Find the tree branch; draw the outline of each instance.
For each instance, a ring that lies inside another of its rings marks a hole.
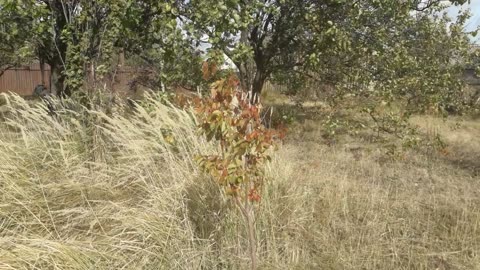
[[[5,72],[6,71],[12,68],[13,67],[15,66],[13,65],[9,65],[11,64],[7,65],[6,66],[1,68],[0,71],[0,78]]]

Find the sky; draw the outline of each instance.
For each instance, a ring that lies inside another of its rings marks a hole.
[[[465,4],[461,7],[457,7],[453,6],[449,8],[448,12],[451,17],[455,18],[460,8],[464,9],[466,8],[470,8],[470,13],[471,11],[472,16],[466,26],[466,30],[472,30],[479,26],[480,24],[480,0],[471,0],[469,4]],[[476,38],[477,44],[480,40],[480,39]]]

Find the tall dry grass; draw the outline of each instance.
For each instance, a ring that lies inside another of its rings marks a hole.
[[[60,106],[58,99],[53,102],[59,109],[56,116],[49,115],[46,106],[41,103],[32,105],[17,96],[7,96],[7,110],[0,131],[0,269],[188,269],[241,268],[247,265],[242,219],[213,182],[200,174],[193,160],[195,155],[216,150],[197,135],[195,119],[191,113],[149,98],[131,114],[121,113],[125,109],[119,106],[109,115],[97,110],[88,110],[73,102]],[[273,191],[271,198],[262,205],[263,218],[258,220],[259,234],[272,235],[271,240],[262,252],[265,265],[287,265],[293,258],[282,254],[295,254],[302,249],[275,236],[278,232],[272,224],[279,221],[274,211],[280,194]],[[274,187],[289,186],[286,171],[282,171],[276,178]],[[272,249],[281,250],[281,255]],[[259,241],[266,238],[259,235]]]
[[[61,106],[54,100],[59,109],[57,116],[50,116],[43,104],[29,104],[17,96],[7,96],[6,112],[0,126],[0,269],[244,269],[248,267],[247,243],[242,217],[214,183],[199,172],[192,158],[197,154],[215,151],[215,147],[206,143],[196,132],[195,119],[191,113],[149,97],[135,112],[127,113],[122,106],[116,106],[107,113],[97,110],[89,110],[74,102]],[[282,147],[267,168],[267,179],[262,200],[258,207],[256,224],[260,269],[480,269],[480,182],[477,176],[450,163],[417,153],[402,161],[382,161],[377,151],[354,152],[341,146],[327,147],[316,142],[316,128],[312,128],[305,136]]]

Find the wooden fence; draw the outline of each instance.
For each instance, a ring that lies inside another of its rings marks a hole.
[[[31,96],[36,86],[42,83],[42,78],[39,64],[32,64],[32,65],[14,68],[5,71],[1,77],[0,75],[0,92],[13,92],[23,96]],[[137,76],[139,71],[129,68],[121,68],[114,75],[108,76],[103,82],[109,90],[121,93],[126,93],[130,91],[133,85],[132,83]],[[480,78],[477,77],[473,69],[466,69],[463,74],[463,78],[467,84],[476,88],[480,88]],[[287,86],[275,85],[267,82],[264,89],[272,91],[287,91]],[[46,87],[50,90],[50,67],[46,64],[44,74]]]
[[[42,83],[42,78],[39,64],[32,64],[32,65],[14,68],[6,70],[0,77],[0,92],[13,92],[23,96],[31,96],[36,86]],[[105,77],[103,81],[99,82],[97,86],[101,88],[105,87],[111,91],[124,93],[131,89],[132,83],[138,74],[139,71],[129,68],[121,68],[115,73]],[[46,89],[50,89],[50,75],[51,73],[49,65],[45,65],[44,76]],[[88,84],[88,78],[86,82]]]
[[[25,96],[33,95],[33,91],[36,86],[42,83],[42,79],[41,72],[39,64],[32,64],[32,65],[14,68],[6,70],[0,78],[0,92],[14,92],[20,95]],[[48,65],[46,65],[44,75],[46,87],[50,89],[50,69]]]

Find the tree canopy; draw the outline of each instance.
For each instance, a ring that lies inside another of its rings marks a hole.
[[[52,90],[60,95],[67,94],[83,86],[85,78],[104,74],[112,64],[112,57],[120,48],[135,52],[146,50],[153,44],[165,45],[173,40],[173,36],[177,33],[175,15],[171,11],[171,5],[168,1],[134,0],[102,0],[98,1],[78,0],[0,0],[0,7],[1,29],[0,37],[9,42],[1,48],[0,54],[9,56],[1,66],[6,66],[14,62],[10,60],[17,53],[14,49],[18,43],[42,62],[49,64],[52,71]]]
[[[420,100],[441,104],[440,96],[444,107],[452,106],[453,97],[461,88],[458,78],[461,61],[468,60],[469,36],[463,29],[469,14],[461,13],[455,21],[442,14],[446,8],[445,2],[456,5],[465,4],[466,0],[447,1],[431,0],[376,0],[356,1],[334,0],[223,0],[219,1],[205,0],[186,1],[120,0],[88,1],[83,0],[0,0],[0,37],[7,42],[0,45],[0,64],[4,69],[17,64],[27,57],[35,57],[52,67],[52,90],[67,94],[82,87],[86,78],[95,78],[109,72],[115,54],[122,50],[136,64],[148,65],[157,71],[158,84],[181,82],[193,87],[199,84],[201,55],[200,48],[209,47],[206,57],[223,61],[224,55],[233,62],[238,72],[242,88],[258,96],[267,80],[277,80],[283,83],[314,81],[335,85],[338,89],[356,94],[390,98],[400,96],[405,97],[413,105]],[[355,80],[357,89],[346,89],[346,81]],[[374,84],[376,92],[367,91]]]

